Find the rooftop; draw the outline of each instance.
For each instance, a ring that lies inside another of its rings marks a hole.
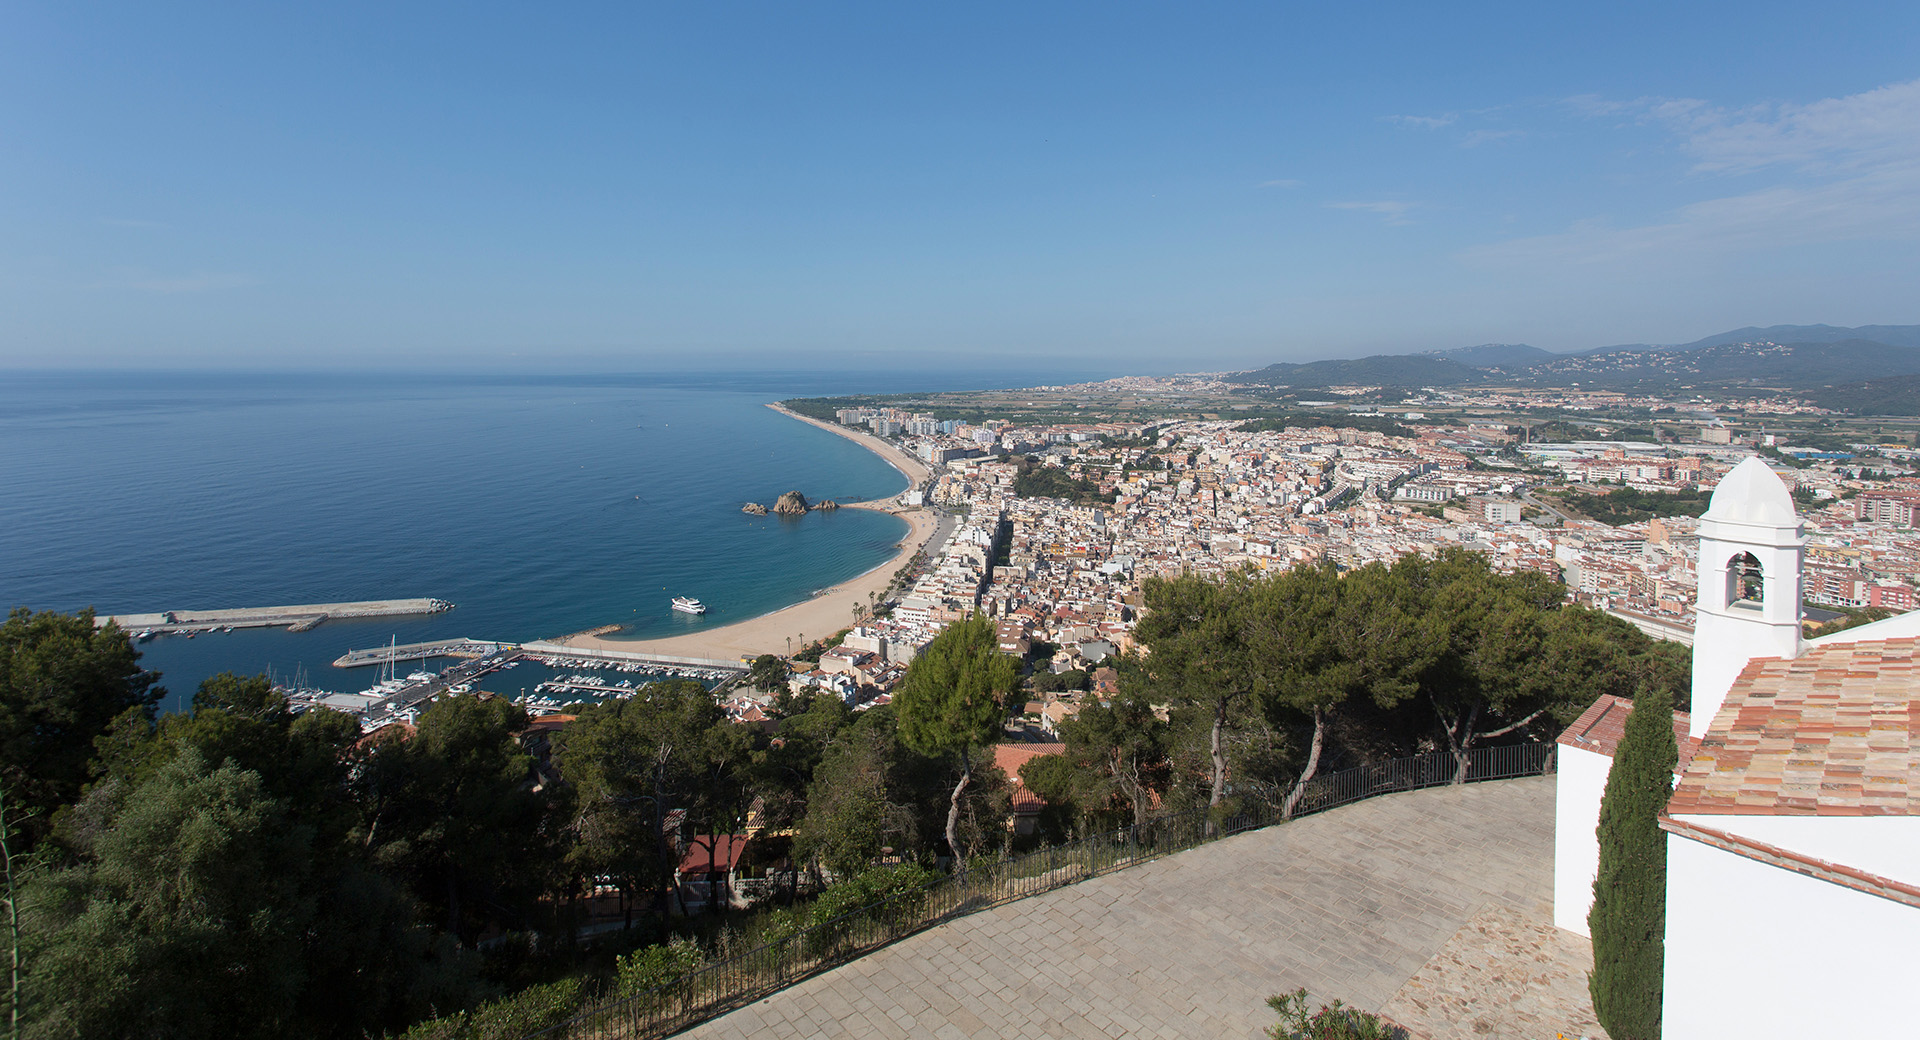
[[[1813,646],[1797,659],[1760,658],[1749,663],[1728,694],[1668,806],[1668,814],[1791,815],[1835,816],[1920,815],[1920,695],[1920,676],[1914,668],[1920,637]]]
[[[1602,695],[1572,724],[1556,739],[1559,744],[1597,753],[1609,758],[1614,756],[1623,737],[1625,721],[1633,710],[1633,701],[1613,695]],[[1673,714],[1673,724],[1680,755],[1676,772],[1685,767],[1698,743],[1689,736],[1690,714],[1676,710]]]

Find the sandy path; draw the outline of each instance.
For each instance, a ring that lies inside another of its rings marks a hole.
[[[719,660],[748,658],[767,653],[786,655],[804,640],[828,636],[854,623],[853,605],[869,605],[883,595],[893,576],[929,540],[937,524],[927,509],[899,507],[896,498],[869,502],[843,504],[841,508],[860,508],[892,513],[909,521],[910,529],[895,557],[858,576],[827,589],[808,600],[765,615],[687,635],[648,640],[622,640],[576,634],[551,641],[562,645]],[[774,410],[858,442],[893,465],[917,485],[931,473],[926,463],[874,436],[809,418],[772,404]]]

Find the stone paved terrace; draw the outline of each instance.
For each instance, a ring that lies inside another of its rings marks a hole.
[[[764,1038],[1168,1037],[1253,1038],[1276,1020],[1264,1002],[1267,995],[1305,985],[1316,997],[1387,1012],[1426,1038],[1601,1037],[1585,1000],[1585,943],[1553,930],[1550,919],[1554,778],[1540,777],[1386,796],[1210,845],[967,917],[925,932],[704,1024],[684,1035],[705,1040]]]

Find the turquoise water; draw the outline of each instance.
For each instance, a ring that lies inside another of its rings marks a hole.
[[[778,397],[878,388],[803,378],[689,377],[670,384],[642,379],[521,380],[431,377],[4,374],[0,382],[0,604],[66,611],[88,606],[107,613],[414,597],[446,598],[459,608],[436,617],[329,621],[308,634],[258,629],[144,643],[145,665],[162,671],[174,707],[206,676],[222,670],[287,674],[303,666],[318,686],[342,690],[364,689],[374,676],[329,667],[347,649],[452,636],[523,641],[619,622],[637,637],[667,635],[744,619],[788,605],[885,561],[907,529],[903,520],[854,509],[790,519],[744,515],[744,500],[770,502],[785,490],[850,502],[902,491],[905,477],[859,445],[764,408]],[[700,619],[668,609],[672,595],[696,595],[712,608]]]

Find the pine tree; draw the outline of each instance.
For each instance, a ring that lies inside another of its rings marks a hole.
[[[991,618],[977,613],[951,625],[931,641],[914,659],[893,698],[901,736],[908,746],[928,757],[955,760],[961,775],[951,793],[945,833],[958,873],[964,878],[966,855],[956,833],[964,792],[973,779],[973,751],[995,740],[1007,715],[1007,701],[1020,680],[1015,660],[997,651],[996,628]]]
[[[1613,1040],[1659,1040],[1663,993],[1666,880],[1666,842],[1657,820],[1671,793],[1672,772],[1678,755],[1668,697],[1662,692],[1643,690],[1626,722],[1622,739],[1609,774],[1598,821],[1599,865],[1594,887],[1595,899],[1588,918],[1595,966],[1588,983],[1597,1019]]]

